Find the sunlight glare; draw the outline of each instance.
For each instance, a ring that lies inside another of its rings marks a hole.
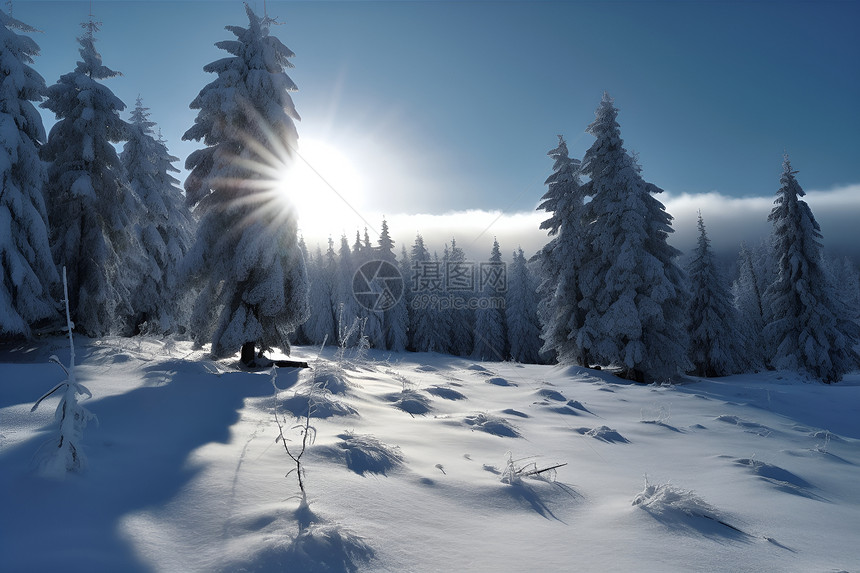
[[[301,138],[297,155],[291,165],[283,169],[279,186],[285,200],[296,208],[299,230],[307,236],[317,237],[331,235],[336,241],[344,231],[349,235],[365,225],[360,215],[364,197],[363,181],[359,171],[348,157],[335,147],[321,140]]]

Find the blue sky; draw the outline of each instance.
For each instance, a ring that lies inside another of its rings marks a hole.
[[[270,2],[267,11],[284,23],[272,31],[297,54],[290,75],[300,89],[292,96],[301,115],[300,142],[323,143],[351,165],[349,180],[338,184],[356,209],[374,226],[382,214],[413,228],[391,230],[412,238],[416,230],[452,235],[454,222],[475,224],[481,251],[489,233],[506,236],[505,250],[543,240],[528,217],[544,192],[543,182],[552,167],[546,152],[556,145],[556,134],[565,134],[573,155],[581,156],[594,139],[584,132],[605,89],[615,98],[626,147],[638,153],[645,178],[665,189],[667,207],[678,199],[727,225],[711,231],[736,239],[747,209],[741,208],[734,218],[722,210],[728,202],[771,198],[778,187],[783,152],[788,151],[804,189],[851,198],[860,195],[860,33],[860,2],[683,2],[679,1],[603,2]],[[183,159],[199,144],[180,140],[196,115],[187,105],[213,76],[201,71],[204,65],[227,54],[213,44],[233,37],[223,26],[248,24],[240,1],[95,1],[92,12],[103,25],[97,44],[106,65],[125,74],[105,82],[130,108],[140,93],[174,154]],[[43,31],[33,36],[43,50],[34,66],[50,85],[76,65],[79,23],[87,18],[90,2],[15,1],[13,15]],[[321,219],[307,219],[305,234],[352,234],[361,221],[337,221],[341,228],[324,228]],[[680,230],[695,228],[694,214],[671,211]],[[852,227],[834,220],[832,234],[853,243]],[[860,216],[856,201],[835,211]],[[820,215],[810,197],[827,239],[829,213]],[[760,203],[761,217],[765,218],[770,200]],[[249,4],[262,13],[262,0]],[[520,226],[531,238],[519,240]],[[351,180],[361,180],[352,195]]]

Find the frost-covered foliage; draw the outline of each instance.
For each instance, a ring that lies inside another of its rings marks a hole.
[[[515,361],[523,363],[541,363],[540,349],[541,345],[539,320],[538,322],[535,278],[530,271],[522,247],[513,253],[513,260],[507,271],[507,290],[505,298],[505,311],[507,331],[511,358]]]
[[[764,294],[769,284],[773,282],[774,273],[768,246],[764,243],[751,250],[742,242],[738,263],[738,277],[732,285],[734,303],[739,315],[739,324],[746,349],[747,359],[751,366],[757,368],[764,367],[767,358],[762,334],[765,322],[764,301]]]
[[[746,357],[745,339],[738,326],[738,316],[722,276],[718,271],[702,217],[700,212],[698,219],[699,236],[696,249],[688,266],[691,294],[688,326],[690,339],[689,348],[689,356],[695,375],[711,377],[743,372],[749,366]]]
[[[501,285],[488,280],[479,294],[482,303],[475,312],[474,346],[473,357],[479,360],[502,361],[508,357],[507,340],[505,318],[505,309],[491,302],[503,297],[505,293]],[[489,262],[489,270],[498,269],[502,265],[501,254],[498,241],[494,239]]]
[[[243,347],[243,358],[258,345],[263,350],[276,346],[289,353],[289,336],[308,315],[308,281],[304,261],[297,243],[297,225],[294,213],[281,195],[292,190],[279,189],[273,172],[291,165],[298,138],[294,121],[300,119],[289,93],[297,88],[284,69],[292,66],[289,60],[294,54],[275,37],[268,34],[272,19],[259,17],[246,5],[249,27],[227,26],[237,39],[215,43],[230,54],[203,67],[206,72],[218,74],[191,103],[191,108],[199,110],[193,127],[187,130],[182,139],[203,141],[206,146],[189,154],[185,165],[191,172],[185,182],[187,201],[201,217],[196,239],[186,259],[185,273],[200,290],[190,324],[197,343],[211,340],[214,356],[226,356]]]
[[[449,352],[461,356],[471,356],[474,346],[473,334],[474,324],[474,311],[467,306],[459,309],[456,304],[449,304],[439,310],[443,313],[448,315],[450,322]],[[475,294],[473,289],[465,288],[461,289],[459,285],[455,285],[451,278],[459,276],[459,269],[466,269],[470,272],[474,271],[473,266],[467,263],[465,253],[462,248],[457,246],[456,240],[452,238],[450,249],[446,248],[443,262],[447,285],[447,290],[444,294],[449,296],[462,297],[469,297]]]
[[[194,224],[193,216],[185,204],[184,197],[177,186],[179,182],[172,174],[180,171],[172,164],[179,159],[171,155],[161,137],[155,140],[153,129],[155,123],[149,120],[148,108],[144,106],[139,96],[130,118],[128,139],[123,148],[120,159],[128,175],[130,187],[142,203],[137,229],[145,266],[132,300],[134,328],[146,322],[148,330],[168,333],[184,322],[180,319],[184,309],[183,298],[177,288],[176,280],[179,264],[190,246]]]
[[[30,33],[37,31],[0,10],[0,337],[24,335],[30,337],[32,325],[54,317],[57,313],[51,298],[51,290],[58,280],[49,245],[47,214],[42,188],[46,180],[46,169],[39,157],[39,148],[45,141],[45,132],[41,117],[32,102],[40,101],[46,92],[44,79],[30,67],[40,47],[30,38],[15,31]]]
[[[59,391],[61,397],[55,412],[55,419],[58,425],[57,431],[40,450],[37,464],[40,473],[48,477],[63,477],[66,472],[83,470],[86,466],[86,458],[80,447],[84,430],[89,421],[98,419],[78,402],[78,396],[92,397],[91,391],[77,381],[74,344],[72,331],[73,325],[70,317],[66,273],[65,267],[63,273],[63,283],[65,298],[66,316],[70,350],[70,357],[68,369],[63,365],[56,356],[51,356],[50,360],[62,368],[67,378],[38,399],[31,409],[31,412],[36,410],[42,401]]]
[[[583,297],[580,282],[580,276],[585,250],[583,221],[584,195],[579,176],[580,161],[570,158],[564,136],[558,135],[559,145],[547,153],[554,160],[553,173],[544,181],[548,188],[538,209],[545,209],[551,216],[540,224],[540,228],[555,236],[542,250],[540,254],[542,280],[538,292],[540,299],[538,311],[542,328],[541,336],[544,341],[543,352],[554,354],[560,362],[588,365],[590,361],[587,350],[581,346],[577,333],[584,323],[585,315],[580,305]]]
[[[121,74],[104,66],[100,55],[95,48],[95,34],[101,25],[92,19],[82,24],[85,33],[79,38],[81,58],[74,71],[61,76],[58,82],[47,89],[47,100],[41,105],[55,113],[57,120],[40,155],[49,165],[45,193],[51,227],[51,239],[54,262],[68,269],[70,302],[76,327],[91,336],[98,336],[122,329],[131,312],[131,295],[144,270],[135,226],[141,207],[138,199],[128,185],[123,167],[113,144],[127,140],[129,128],[118,113],[126,107],[101,81]]]
[[[667,243],[672,218],[652,195],[663,191],[642,179],[639,167],[625,149],[616,118],[618,112],[608,94],[604,95],[596,113],[596,119],[587,129],[597,139],[584,156],[582,173],[591,179],[584,186],[584,192],[593,198],[585,207],[586,231],[586,248],[579,282],[583,297],[580,307],[586,314],[582,328],[577,332],[577,344],[600,364],[620,366],[627,376],[637,380],[666,378],[688,369],[686,321],[687,293],[684,273],[673,260],[681,253]]]
[[[383,312],[383,331],[386,349],[398,352],[404,351],[408,343],[408,312],[406,304],[405,292],[401,291],[401,295],[395,304]],[[378,242],[378,254],[379,260],[385,261],[397,267],[398,262],[394,253],[394,242],[390,236],[387,221],[383,219],[382,228]],[[402,277],[405,281],[408,277]]]
[[[859,342],[857,324],[839,315],[835,291],[829,282],[822,255],[820,240],[822,236],[818,225],[807,203],[799,198],[805,195],[786,156],[775,205],[767,219],[773,223],[772,234],[774,256],[777,262],[778,276],[765,293],[767,322],[764,333],[771,364],[774,368],[806,372],[813,377],[828,383],[839,381],[844,374],[857,366],[859,358],[852,347]]]

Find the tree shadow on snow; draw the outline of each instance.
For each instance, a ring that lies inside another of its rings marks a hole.
[[[146,377],[158,380],[157,384],[141,387],[126,393],[85,402],[85,406],[98,417],[98,425],[92,424],[85,430],[83,444],[89,467],[83,474],[69,474],[63,482],[34,477],[32,467],[33,456],[54,429],[53,422],[37,436],[5,451],[0,457],[0,495],[15,495],[14,507],[27,508],[12,515],[8,509],[12,503],[0,497],[0,504],[6,508],[0,515],[0,554],[7,570],[46,570],[71,563],[80,570],[146,571],[150,568],[141,562],[121,532],[121,521],[125,516],[145,508],[162,506],[178,494],[201,469],[186,463],[190,454],[203,445],[214,442],[227,443],[230,437],[230,427],[238,421],[246,398],[272,395],[270,376],[245,373],[225,373],[216,377],[204,364],[175,360],[148,367]],[[293,385],[297,382],[298,372],[279,372],[279,385]],[[45,406],[52,408],[56,402],[52,401]]]

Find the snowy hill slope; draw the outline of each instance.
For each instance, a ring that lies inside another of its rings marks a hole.
[[[79,378],[95,395],[85,404],[100,420],[83,434],[89,470],[61,481],[34,476],[31,461],[51,428],[56,399],[29,413],[32,403],[64,376],[46,357],[69,354],[61,338],[38,347],[5,348],[0,355],[0,571],[31,571],[317,571],[860,571],[860,488],[860,374],[831,387],[806,383],[782,372],[708,380],[692,379],[675,386],[634,386],[603,372],[575,368],[475,362],[443,355],[369,353],[366,359],[336,363],[328,348],[311,371],[278,370],[275,390],[268,372],[239,372],[228,362],[214,362],[185,344],[148,339],[78,340]],[[309,508],[301,512],[293,463],[277,440],[276,410],[286,423],[287,444],[294,449],[301,441],[291,410],[302,415],[313,380],[328,387],[314,394],[316,440],[303,459]],[[293,355],[315,362],[316,350],[298,347]],[[529,476],[525,474],[560,464],[568,465]]]

